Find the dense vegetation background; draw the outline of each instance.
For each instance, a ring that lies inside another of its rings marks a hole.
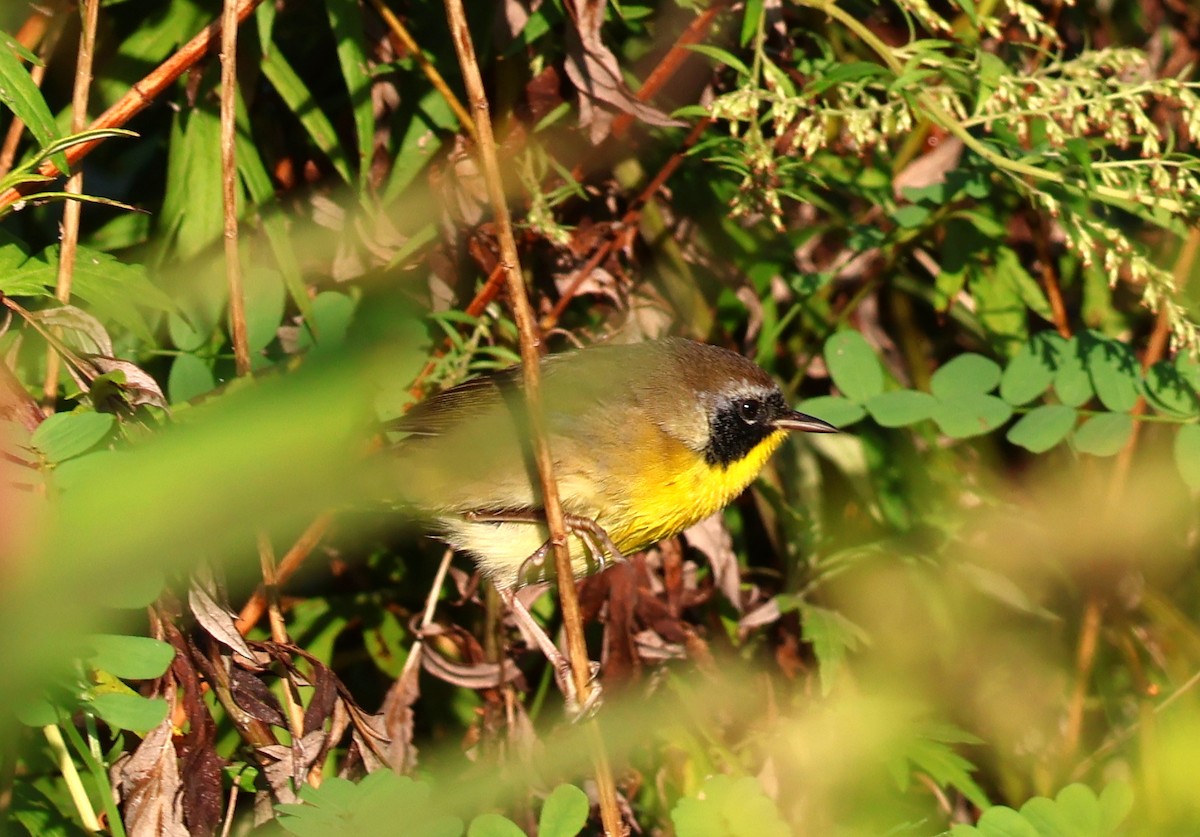
[[[549,348],[679,334],[740,350],[774,373],[794,402],[848,432],[792,442],[727,513],[581,584],[580,599],[605,698],[597,721],[628,825],[641,833],[864,835],[1152,835],[1200,833],[1200,515],[1200,337],[1196,327],[1200,10],[1187,0],[1025,3],[1020,0],[755,0],[734,4],[508,0],[467,10],[487,90],[529,295]],[[0,9],[0,301],[0,829],[37,834],[392,833],[433,835],[597,832],[594,725],[568,722],[544,659],[526,649],[466,560],[439,574],[443,550],[392,514],[377,429],[426,393],[516,361],[517,335],[501,284],[497,241],[444,6],[421,0],[241,0],[234,84],[221,84],[219,1],[107,0],[94,8],[50,0]],[[561,624],[551,595],[533,605],[552,632]],[[65,185],[51,166],[84,173]],[[82,45],[94,73],[76,73]]]

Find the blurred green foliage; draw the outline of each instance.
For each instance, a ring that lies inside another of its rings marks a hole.
[[[1200,395],[1196,327],[1200,16],[1171,0],[1078,4],[909,0],[723,4],[510,2],[468,10],[489,93],[531,296],[549,347],[680,334],[740,349],[773,373],[800,407],[848,431],[785,446],[753,489],[720,518],[583,584],[583,602],[606,696],[599,719],[627,808],[640,830],[680,834],[1149,835],[1197,833],[1200,653]],[[118,129],[68,132],[79,16],[70,4],[0,8],[0,130],[21,122],[0,160],[0,592],[0,829],[33,834],[216,834],[231,817],[233,833],[594,834],[585,736],[563,719],[548,667],[507,629],[495,600],[458,561],[423,622],[441,551],[389,509],[397,474],[379,447],[379,428],[427,392],[515,363],[516,330],[489,283],[499,256],[471,142],[444,90],[463,94],[441,3],[389,4],[420,50],[406,46],[373,2],[261,3],[239,31],[235,190],[251,375],[237,376],[224,265],[218,50],[212,49]],[[89,112],[112,106],[221,12],[216,0],[103,1]],[[83,164],[85,196],[69,301],[59,302],[63,184],[42,170],[100,139]],[[284,641],[261,620],[235,623],[274,554],[305,561],[281,582]],[[532,610],[552,630],[559,622],[546,596]]]

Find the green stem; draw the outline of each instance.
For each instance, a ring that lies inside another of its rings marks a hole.
[[[93,809],[76,767],[58,726],[53,724],[43,727],[42,731],[53,753],[73,803],[79,815],[84,829],[93,832],[101,831],[102,827]]]
[[[107,771],[101,761],[93,757],[90,747],[84,741],[70,721],[61,725],[72,745],[92,776],[96,790],[108,820],[109,830],[114,837],[127,837],[114,797]]]
[[[1031,187],[1019,178],[1025,177],[1038,181],[1078,189],[1076,184],[1067,180],[1063,174],[1009,158],[996,151],[974,135],[930,94],[920,91],[915,94],[916,101],[930,120],[961,141],[963,145],[1004,173],[1014,178],[1023,189]],[[895,50],[879,38],[862,22],[838,6],[836,0],[797,0],[798,4],[824,13],[847,28],[872,50],[895,75],[900,76],[904,70],[904,63],[895,55]],[[1089,193],[1107,202],[1140,203],[1149,200],[1150,204],[1171,213],[1183,213],[1186,209],[1181,202],[1158,196],[1148,198],[1123,190],[1101,185],[1090,185]]]

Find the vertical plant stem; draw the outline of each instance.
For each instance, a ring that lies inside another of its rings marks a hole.
[[[83,21],[78,50],[72,100],[71,132],[81,132],[87,124],[87,113],[99,6],[100,0],[82,0]],[[56,298],[66,305],[70,299],[82,204],[75,200],[66,200],[64,204],[58,271],[56,286]],[[48,414],[53,412],[57,393],[60,364],[58,355],[53,347],[48,347],[46,374],[43,387],[43,410]],[[77,171],[67,180],[64,190],[70,194],[83,194],[83,172]]]
[[[570,558],[564,516],[552,467],[552,459],[545,429],[540,384],[540,337],[531,306],[527,298],[502,180],[486,95],[467,23],[462,0],[445,0],[448,21],[476,126],[481,162],[494,214],[511,307],[519,333],[524,389],[541,492],[555,558],[556,576],[573,680],[580,705],[585,705],[590,691],[588,658],[582,628],[582,621]],[[600,800],[600,808],[605,832],[615,837],[623,833],[615,786],[602,739],[593,719],[587,723]]]
[[[290,643],[279,602],[279,592],[274,549],[267,533],[260,531],[258,538],[258,549],[265,596],[268,604],[268,620],[272,639],[277,645],[286,646]],[[283,678],[283,694],[289,729],[293,741],[297,741],[304,735],[303,711],[291,679],[286,674]]]
[[[102,827],[86,793],[70,752],[57,725],[52,724],[43,727],[43,733],[55,757],[74,805],[86,830],[96,832],[102,831]]]
[[[247,336],[244,295],[239,250],[237,211],[236,125],[237,69],[238,0],[225,0],[221,32],[221,96],[220,103],[222,176],[224,225],[225,271],[229,294],[229,311],[231,335],[238,375],[243,376],[250,372],[251,364]]]
[[[388,27],[392,35],[408,52],[434,88],[438,91],[452,111],[459,120],[462,127],[472,139],[478,141],[475,124],[471,116],[437,69],[424,54],[416,40],[399,19],[382,0],[370,0],[372,5]]]

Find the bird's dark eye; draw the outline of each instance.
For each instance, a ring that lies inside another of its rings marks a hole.
[[[752,399],[746,399],[738,403],[738,413],[741,419],[748,424],[755,424],[762,420],[764,411],[764,406],[761,401]]]

